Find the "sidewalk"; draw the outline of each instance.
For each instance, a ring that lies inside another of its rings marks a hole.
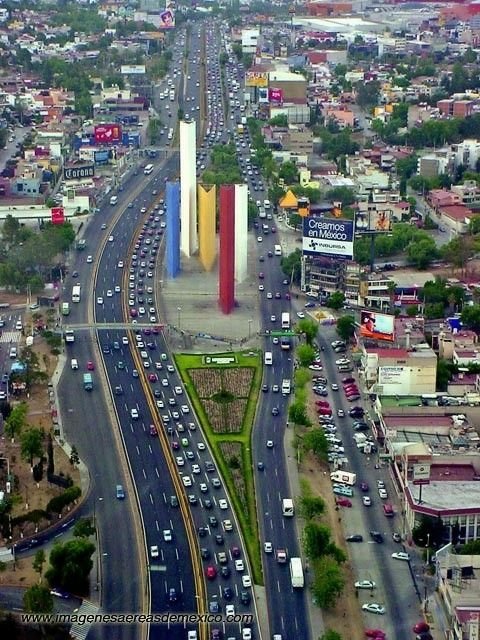
[[[297,453],[293,445],[294,433],[293,428],[286,428],[283,443],[291,496],[297,496],[301,495],[301,491],[299,477],[297,459]],[[312,640],[319,637],[324,633],[325,629],[323,617],[321,609],[315,605],[309,589],[310,583],[310,575],[305,568],[306,590],[306,602],[310,628],[310,635]],[[304,522],[302,518],[297,515],[295,517],[295,524],[298,542],[301,544],[301,536]]]

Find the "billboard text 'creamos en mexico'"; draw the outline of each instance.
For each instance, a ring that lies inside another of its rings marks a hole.
[[[362,337],[388,341],[392,342],[394,339],[394,316],[363,310],[361,311],[360,328],[360,334]]]
[[[327,218],[315,216],[306,216],[303,221],[303,253],[308,255],[317,256],[334,256],[338,259],[344,259],[349,260],[353,259],[354,225],[353,220],[346,220],[335,218]]]

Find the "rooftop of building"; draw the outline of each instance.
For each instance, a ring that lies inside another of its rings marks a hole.
[[[456,513],[475,512],[480,512],[480,481],[457,480],[436,480],[424,485],[418,485],[408,484],[408,490],[415,504],[424,508],[439,511],[444,511]]]
[[[472,214],[471,210],[463,205],[451,205],[442,207],[442,214],[452,219],[460,221],[464,221],[466,217]]]
[[[417,407],[422,406],[422,401],[421,396],[383,396],[383,394],[380,398],[382,408],[409,407]]]
[[[430,479],[434,481],[450,480],[451,481],[473,481],[478,475],[472,464],[461,464],[457,465],[449,464],[432,464],[430,467]]]
[[[387,428],[397,430],[397,434],[402,427],[423,428],[428,428],[433,430],[439,427],[446,428],[452,427],[452,421],[450,416],[444,415],[424,415],[415,414],[411,415],[392,415],[384,416],[383,420]],[[424,442],[423,433],[408,432],[408,441],[416,442]]]
[[[475,385],[477,378],[477,374],[462,373],[460,374],[454,374],[450,380],[448,384],[449,386],[454,385],[461,385],[459,386],[468,385]]]

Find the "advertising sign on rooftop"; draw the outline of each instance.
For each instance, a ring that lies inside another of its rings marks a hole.
[[[160,20],[159,29],[169,29],[175,27],[175,19],[173,9],[167,8],[160,13]]]
[[[245,75],[245,86],[250,87],[268,87],[268,74],[264,72],[247,71]]]
[[[126,75],[142,75],[146,73],[146,69],[145,65],[121,65],[121,74]]]
[[[355,216],[355,233],[359,234],[364,233],[375,233],[390,232],[392,228],[392,220],[393,214],[392,210],[377,210],[375,207],[366,211],[358,211]]]
[[[317,256],[334,256],[340,259],[345,259],[349,260],[353,259],[353,246],[354,226],[353,221],[329,218],[309,216],[303,219],[303,253],[308,255]]]
[[[392,342],[394,339],[394,316],[363,310],[361,311],[360,328],[360,335],[365,338],[369,338],[379,340],[384,340]]]
[[[52,224],[63,224],[65,220],[64,209],[63,207],[53,207],[51,210],[51,220]]]
[[[79,166],[71,167],[64,167],[64,180],[77,180],[85,178],[93,178],[95,174],[95,168],[93,164],[88,165]]]
[[[278,103],[283,103],[283,90],[278,88],[269,88],[269,102]]]
[[[102,125],[98,125],[94,127],[94,136],[96,144],[108,144],[117,143],[121,141],[122,131],[122,127],[118,124],[104,124]]]

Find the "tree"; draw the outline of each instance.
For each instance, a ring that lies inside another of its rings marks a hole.
[[[93,563],[91,558],[95,550],[95,546],[90,542],[84,538],[75,538],[63,544],[55,544],[50,554],[50,567],[46,572],[45,576],[51,586],[62,588],[70,592],[81,594],[88,592],[89,576]]]
[[[34,585],[27,589],[24,594],[23,601],[24,611],[32,613],[51,613],[53,610],[53,599],[47,586],[40,585]]]
[[[43,567],[46,561],[46,556],[44,551],[41,549],[35,553],[34,559],[32,565],[33,569],[39,574],[39,581],[40,583],[43,571]]]
[[[461,320],[464,325],[468,328],[473,330],[478,333],[480,331],[480,307],[479,303],[474,305],[465,307],[462,312],[461,316]]]
[[[95,533],[95,528],[90,518],[83,518],[78,520],[75,525],[73,531],[73,535],[76,537],[87,538]]]
[[[336,291],[330,295],[326,303],[326,306],[332,309],[338,310],[338,309],[342,308],[345,302],[345,296],[343,292],[339,291]]]
[[[40,428],[31,427],[21,435],[21,453],[22,457],[29,462],[31,467],[33,467],[33,461],[34,457],[41,458],[44,452],[43,447],[44,432]]]
[[[314,341],[317,334],[318,329],[317,325],[314,321],[307,318],[303,318],[296,324],[295,328],[296,334],[304,334],[307,344],[312,345]]]
[[[351,205],[356,202],[356,197],[355,192],[351,189],[347,187],[336,187],[328,191],[326,195],[327,198],[332,201],[337,201],[341,202],[343,207]]]
[[[306,433],[303,438],[303,446],[306,451],[310,451],[320,458],[326,458],[328,451],[328,443],[326,439],[325,434],[322,429],[318,428],[314,428]]]
[[[311,423],[307,415],[305,403],[300,402],[296,400],[290,404],[288,411],[288,417],[289,421],[297,425],[307,426]]]
[[[300,498],[300,512],[302,516],[305,520],[311,520],[317,516],[322,515],[325,510],[325,505],[324,501],[321,497],[308,495],[305,495]]]
[[[298,169],[295,163],[291,161],[287,161],[282,164],[278,173],[279,177],[283,179],[287,185],[293,184],[298,181]]]
[[[312,587],[312,593],[317,604],[323,609],[328,609],[334,606],[338,597],[342,592],[345,584],[345,580],[338,564],[334,559],[328,556],[323,556],[315,562],[314,570],[315,574],[315,578]]]
[[[305,368],[301,367],[295,370],[294,375],[294,383],[296,389],[303,389],[311,380],[312,376],[311,371]]]
[[[23,402],[14,407],[11,412],[6,421],[5,426],[5,430],[7,434],[13,441],[15,436],[19,435],[26,424],[26,419],[28,408],[27,404]]]
[[[308,344],[302,344],[297,347],[296,351],[296,355],[299,362],[302,367],[308,367],[314,361],[315,357],[315,353],[316,353],[314,348]]]
[[[355,330],[355,320],[354,316],[350,315],[345,315],[338,318],[336,326],[336,331],[340,338],[347,343],[354,334]]]
[[[377,81],[373,81],[369,82],[365,82],[357,83],[356,87],[357,99],[357,104],[364,109],[375,106],[377,104],[380,87],[380,83]]]
[[[337,632],[336,631],[331,629],[327,629],[322,635],[319,639],[320,640],[342,640],[342,636]]]
[[[419,241],[410,244],[407,250],[407,256],[409,263],[414,265],[418,269],[426,269],[435,258],[437,257],[438,253],[434,239],[429,237],[430,238],[424,238]]]
[[[452,363],[441,358],[439,358],[437,363],[436,380],[436,391],[447,391],[448,385],[456,368]]]
[[[80,462],[80,460],[78,452],[75,446],[73,445],[71,449],[70,458],[70,464],[73,466],[77,466]]]
[[[324,525],[310,522],[305,525],[303,533],[303,545],[306,555],[312,560],[319,558],[327,553],[330,545],[330,529]]]

